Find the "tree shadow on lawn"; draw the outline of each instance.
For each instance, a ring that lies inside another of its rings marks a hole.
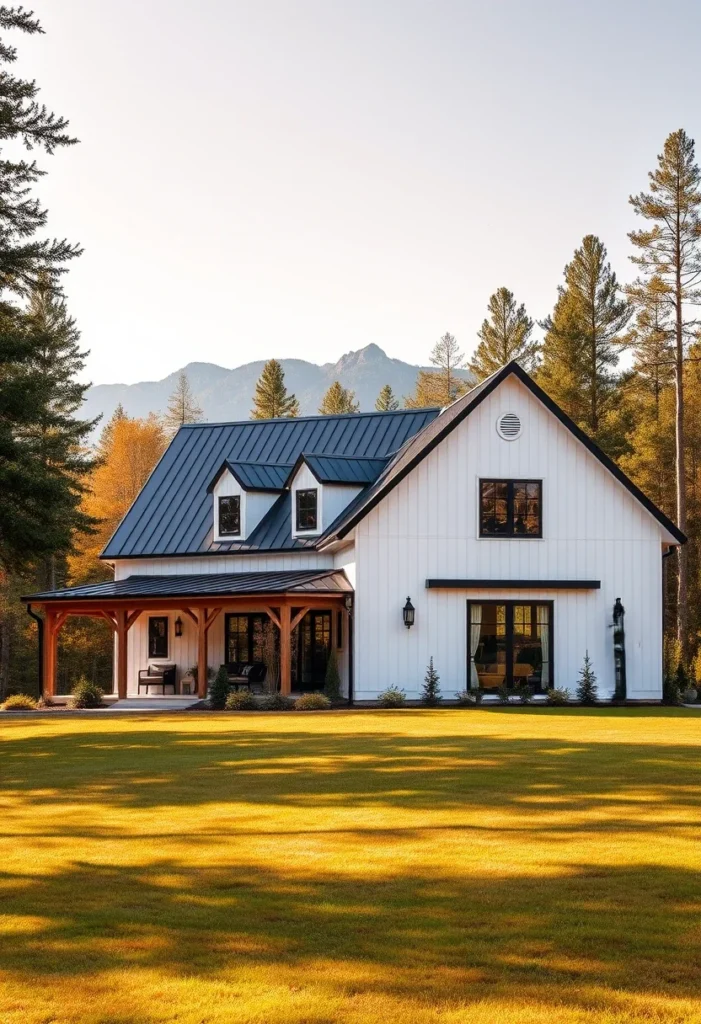
[[[523,874],[507,878],[481,877],[468,871],[437,874],[421,871],[384,878],[314,872],[303,874],[260,868],[199,868],[165,859],[142,866],[103,867],[78,863],[53,875],[41,877],[0,875],[3,913],[29,922],[5,941],[0,970],[6,980],[44,987],[68,975],[86,987],[103,972],[137,971],[159,972],[172,978],[210,978],[235,987],[238,995],[246,984],[319,986],[336,997],[370,994],[415,999],[453,1008],[492,999],[520,1005],[527,1001],[613,1011],[642,998],[659,998],[662,1003],[701,997],[698,920],[701,903],[701,879],[698,872],[655,865],[631,868],[571,866],[557,875]],[[151,972],[143,985],[155,984]]]

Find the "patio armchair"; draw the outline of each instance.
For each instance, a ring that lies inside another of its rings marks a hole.
[[[149,665],[147,669],[138,671],[138,694],[144,687],[148,696],[150,686],[161,686],[161,694],[165,695],[167,688],[171,688],[174,695],[176,692],[176,666],[173,664],[162,664],[158,665]]]
[[[232,662],[225,665],[229,682],[236,690],[247,689],[254,693],[264,693],[264,684],[267,672],[265,664],[259,662],[245,663]]]

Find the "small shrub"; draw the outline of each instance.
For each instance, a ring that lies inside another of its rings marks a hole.
[[[225,665],[221,665],[210,686],[208,697],[208,703],[210,708],[214,710],[222,710],[226,706],[231,687],[229,683],[227,670]]]
[[[497,695],[502,704],[508,704],[511,696],[513,695],[513,691],[511,690],[504,684],[497,689]]]
[[[37,703],[35,699],[27,694],[17,693],[6,698],[5,702],[2,706],[3,710],[8,711],[18,711],[33,710],[37,708]]]
[[[270,711],[285,711],[292,710],[294,703],[290,698],[277,691],[266,696],[259,705],[261,710]]]
[[[433,661],[433,657],[431,656],[424,680],[424,685],[421,698],[421,702],[426,706],[435,707],[441,702],[442,698],[440,691],[439,676],[434,668]]]
[[[46,708],[50,708],[55,706],[55,702],[50,695],[42,695],[37,703],[37,707],[41,709]]]
[[[564,688],[552,688],[547,691],[547,703],[550,705],[559,706],[563,706],[568,704],[570,700],[570,693],[568,689]]]
[[[689,676],[683,664],[679,661],[674,675],[674,679],[680,694],[684,694],[690,685]]]
[[[596,704],[598,692],[597,679],[592,667],[591,661],[587,651],[585,654],[584,662],[579,674],[579,680],[576,691],[576,695],[577,699],[581,704],[590,706]]]
[[[231,691],[225,699],[224,707],[230,711],[246,711],[257,710],[258,705],[254,697],[249,690]]]
[[[390,686],[378,695],[378,706],[385,708],[400,708],[405,706],[406,700],[406,695],[404,690],[396,686]]]
[[[462,706],[477,706],[481,704],[484,694],[480,689],[466,689],[455,693],[458,704]]]
[[[327,664],[323,693],[332,701],[338,701],[341,697],[341,683],[336,652],[332,646]]]
[[[698,695],[696,688],[693,686],[688,686],[686,690],[682,693],[683,702],[687,704],[691,703],[695,703],[697,701]]]
[[[518,688],[517,695],[520,699],[521,703],[527,705],[532,703],[534,692],[533,688],[529,685],[524,684]]]
[[[675,678],[674,677],[666,676],[663,681],[663,695],[662,699],[664,704],[675,706],[681,703],[681,694]]]
[[[83,709],[98,708],[102,706],[103,690],[98,686],[88,680],[83,676],[78,681],[73,688],[71,693],[70,706],[75,709]]]
[[[327,696],[319,691],[313,693],[305,694],[296,700],[294,706],[294,710],[301,711],[328,710],[331,706],[331,702]]]

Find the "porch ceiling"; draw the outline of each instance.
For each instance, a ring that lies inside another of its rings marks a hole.
[[[352,593],[353,589],[343,570],[293,570],[281,572],[265,572],[155,576],[132,575],[125,579],[27,595],[21,599],[29,603],[72,601],[86,602],[125,599],[142,599],[183,597],[194,598],[281,594],[319,595]]]

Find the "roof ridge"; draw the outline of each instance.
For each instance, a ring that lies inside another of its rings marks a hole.
[[[274,462],[261,462],[248,459],[240,459],[230,458],[225,460],[227,464],[231,465],[272,467],[279,468],[285,468],[289,469],[295,463],[289,462],[284,463]]]
[[[311,451],[302,451],[301,457],[327,458],[338,459],[349,459],[357,461],[363,460],[368,461],[387,461],[392,458],[394,453],[390,453],[386,456],[376,455],[378,456],[356,455]]]

